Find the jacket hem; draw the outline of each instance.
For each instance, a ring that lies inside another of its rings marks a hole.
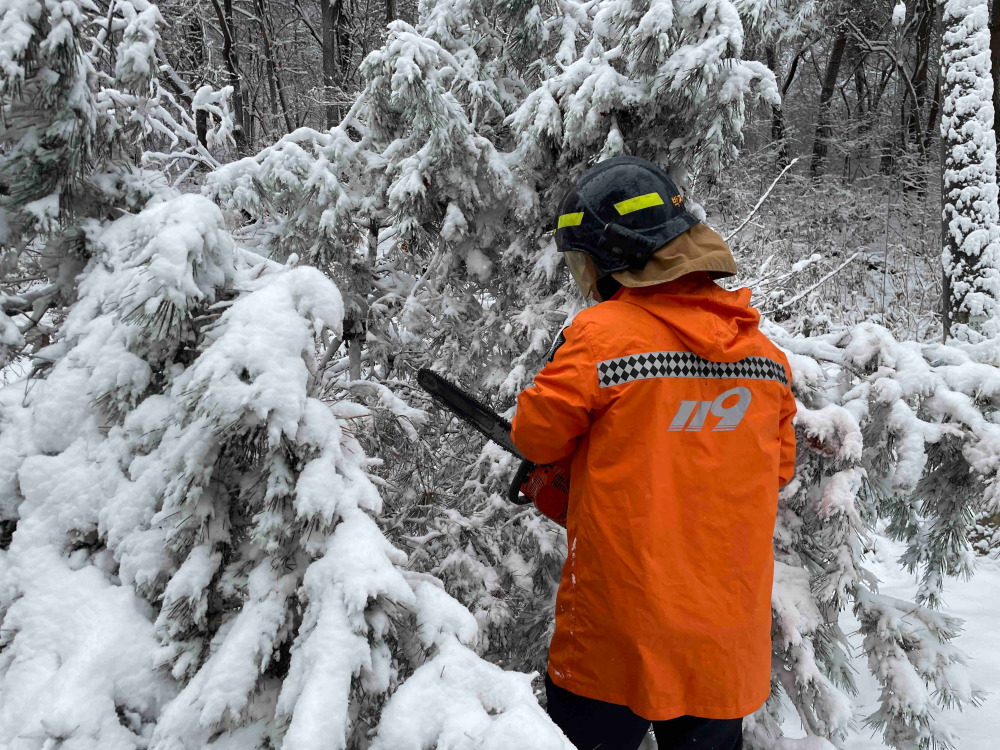
[[[550,664],[547,670],[549,676],[556,685],[579,696],[608,703],[627,706],[636,715],[651,721],[665,721],[687,715],[708,719],[737,719],[750,715],[763,706],[770,694],[770,684],[760,697],[732,704],[681,702],[667,705],[649,704],[629,700],[623,695],[602,690],[599,695],[585,686],[579,685],[571,678],[555,675]]]

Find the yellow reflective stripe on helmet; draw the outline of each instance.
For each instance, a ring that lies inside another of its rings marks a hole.
[[[581,225],[583,217],[583,212],[564,214],[559,216],[558,221],[557,229]]]
[[[618,211],[619,215],[625,215],[638,210],[660,205],[664,205],[664,201],[658,193],[654,192],[639,196],[614,204],[615,209]]]

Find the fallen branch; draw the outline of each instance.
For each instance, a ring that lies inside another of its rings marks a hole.
[[[787,164],[760,198],[745,220],[731,233],[725,239],[727,245],[731,239],[745,228],[760,207],[773,190],[782,176],[792,168],[802,157],[797,157]]]
[[[839,266],[821,279],[815,284],[808,289],[802,292],[791,299],[774,308],[761,313],[765,315],[773,313],[786,308],[798,301],[809,294],[838,273],[860,255],[862,251],[858,251],[845,261]]]

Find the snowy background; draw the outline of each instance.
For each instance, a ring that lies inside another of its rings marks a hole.
[[[789,355],[798,405],[796,478],[778,497],[771,699],[743,724],[750,750],[997,748],[1000,509],[1000,233],[996,175],[997,11],[984,0],[873,3],[859,0],[336,0],[0,0],[0,750],[553,749],[568,747],[539,702],[566,534],[533,510],[505,502],[517,461],[436,407],[415,381],[424,366],[464,385],[508,418],[563,327],[585,306],[551,240],[560,196],[595,161],[628,152],[669,167],[691,208],[729,241],[767,332]]]

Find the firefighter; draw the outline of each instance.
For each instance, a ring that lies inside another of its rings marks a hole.
[[[761,332],[749,289],[727,291],[714,282],[736,274],[736,264],[723,238],[692,216],[671,179],[658,165],[626,155],[597,164],[582,177],[562,202],[554,239],[583,294],[598,303],[580,312],[562,334],[549,362],[519,398],[511,436],[523,455],[536,464],[569,463],[571,478],[566,519],[568,552],[560,583],[546,681],[549,714],[579,750],[635,750],[652,725],[661,750],[735,750],[742,747],[742,718],[758,709],[770,695],[772,542],[779,489],[792,478],[795,458],[794,401],[787,358]]]

